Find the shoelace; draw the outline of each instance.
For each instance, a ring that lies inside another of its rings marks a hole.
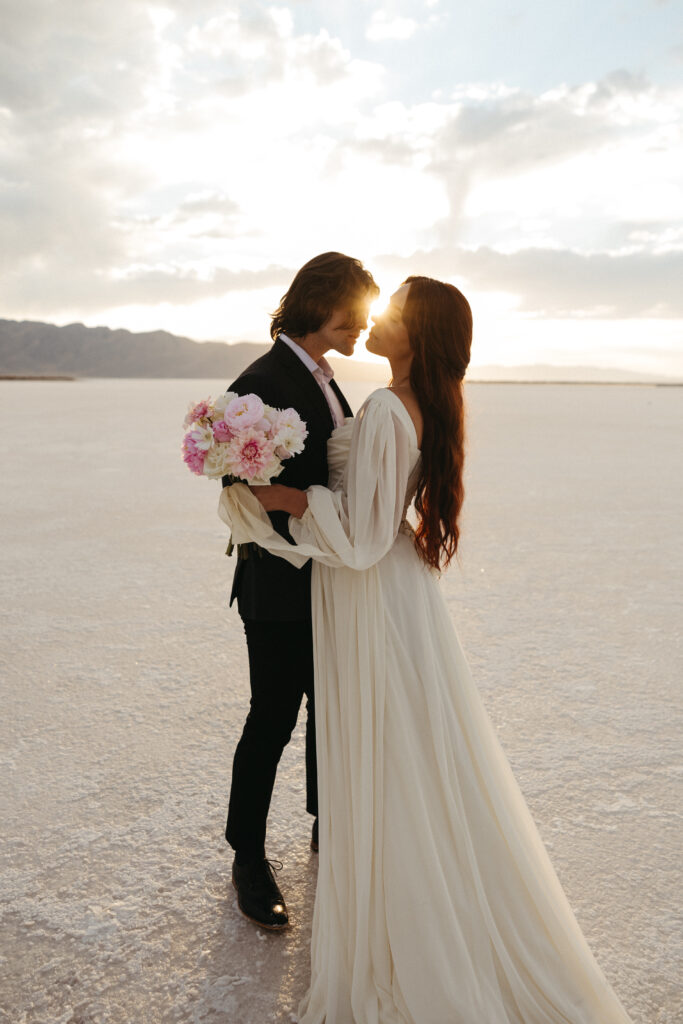
[[[265,857],[265,863],[267,864],[274,881],[273,872],[280,872],[283,868],[283,863],[278,860],[270,860]]]
[[[279,892],[279,888],[275,879],[275,872],[280,872],[283,868],[282,862],[275,860],[271,861],[266,858],[265,857],[261,863],[265,863],[267,868],[267,873],[272,883]],[[251,889],[259,889],[262,884],[262,880],[252,877],[247,880],[245,878],[245,884]]]

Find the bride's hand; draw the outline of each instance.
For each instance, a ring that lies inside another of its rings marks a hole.
[[[283,511],[300,519],[308,505],[308,499],[305,491],[279,484],[271,484],[269,485],[250,485],[250,489],[260,502],[266,511]]]

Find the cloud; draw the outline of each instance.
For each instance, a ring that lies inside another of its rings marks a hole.
[[[515,298],[521,311],[536,317],[561,318],[626,319],[630,318],[675,319],[683,317],[683,290],[679,287],[683,276],[683,251],[672,251],[658,254],[639,252],[620,256],[607,253],[584,254],[565,250],[530,249],[507,253],[484,247],[474,250],[454,247],[415,252],[407,257],[382,256],[378,261],[382,267],[404,277],[410,274],[425,274],[451,280],[477,292],[505,293]]]
[[[429,168],[445,185],[452,210],[439,229],[440,241],[515,249],[534,245],[589,250],[606,248],[613,224],[626,220],[650,222],[667,218],[674,224],[683,220],[683,196],[676,180],[674,152],[683,160],[683,139],[678,111],[682,96],[680,90],[658,88],[641,78],[620,71],[599,82],[576,87],[561,86],[537,96],[499,86],[461,88],[454,93],[447,122],[435,133]]]
[[[298,265],[319,250],[339,248],[398,275],[424,268],[436,276],[458,275],[472,290],[510,296],[523,316],[680,317],[676,287],[683,241],[683,201],[677,169],[683,159],[679,88],[660,86],[624,69],[592,81],[535,91],[500,82],[447,82],[412,98],[398,92],[395,79],[426,36],[429,15],[423,2],[373,11],[375,2],[350,18],[344,4],[326,5],[324,19],[309,2],[280,5],[254,0],[167,0],[162,7],[134,0],[102,1],[63,0],[57,17],[49,0],[9,1],[0,44],[0,230],[3,239],[0,293],[6,315],[56,317],[63,311],[134,310],[137,316],[190,317],[201,305],[216,319],[195,329],[206,337],[221,335],[226,302],[246,320],[253,302],[271,303],[270,289],[284,289]],[[383,62],[366,59],[377,50],[358,38],[368,17],[367,40],[404,43],[382,48]]]
[[[502,86],[460,88],[452,94],[453,107],[451,116],[435,140],[433,167],[439,171],[446,171],[455,164],[466,163],[478,174],[505,176],[550,164],[589,151],[594,154],[629,138],[657,127],[661,103],[652,85],[639,76],[618,72],[597,83],[587,83],[578,87],[561,86],[538,95]]]
[[[347,124],[361,96],[372,96],[382,73],[380,66],[356,59],[325,30],[296,34],[288,9],[223,3],[167,4],[163,10],[130,0],[114,5],[65,0],[56,19],[51,3],[10,4],[3,30],[0,82],[0,230],[2,234],[2,299],[8,309],[49,316],[67,307],[109,308],[116,303],[194,302],[194,296],[219,295],[237,287],[250,288],[261,268],[274,263],[261,234],[273,226],[279,205],[284,207],[292,176],[306,188],[298,161],[307,150],[314,160],[307,173],[314,179],[318,160],[326,161],[330,146],[312,154],[308,137],[311,114],[330,130],[336,118]],[[218,271],[235,242],[240,250],[235,270]],[[261,280],[271,280],[270,270],[261,272]]]
[[[312,85],[325,86],[350,77],[354,68],[349,51],[323,27],[315,33],[296,33],[290,9],[282,7],[247,7],[245,12],[233,7],[199,25],[192,25],[183,39],[178,35],[186,68],[204,88],[219,88],[227,95],[239,95],[278,82],[285,82],[295,74],[310,76]]]
[[[374,42],[387,40],[400,41],[407,40],[416,32],[418,25],[414,19],[392,15],[382,9],[374,12],[365,33],[367,39]]]
[[[294,275],[295,269],[272,265],[257,271],[235,271],[225,268],[218,268],[208,277],[182,267],[132,267],[123,275],[79,273],[64,279],[42,273],[39,268],[34,274],[25,273],[13,281],[11,276],[0,281],[0,301],[7,301],[8,296],[19,297],[32,316],[47,316],[52,311],[79,308],[86,314],[119,306],[154,305],[185,305],[211,298],[224,298],[234,292],[253,291],[276,286],[284,291]]]
[[[179,218],[205,214],[217,214],[221,216],[233,216],[239,209],[239,205],[227,196],[223,194],[209,190],[205,190],[198,193],[191,194],[179,205],[177,214]]]
[[[144,103],[146,88],[159,72],[158,55],[153,23],[143,4],[127,3],[113,5],[103,0],[61,0],[58,9],[46,0],[34,0],[28,3],[11,0],[3,6],[3,30],[0,45],[0,105],[21,118],[23,131],[55,131],[66,125],[79,129],[105,123],[110,124]]]

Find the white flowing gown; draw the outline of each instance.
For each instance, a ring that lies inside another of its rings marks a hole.
[[[435,576],[417,554],[404,518],[417,484],[420,456],[413,422],[401,400],[387,388],[371,394],[357,417],[335,430],[329,442],[330,486],[308,489],[309,506],[301,519],[289,519],[296,548],[275,533],[258,500],[242,484],[223,489],[218,513],[231,527],[235,542],[253,541],[299,565],[313,558],[312,592],[320,825],[319,869],[311,945],[311,985],[298,1011],[301,1024],[626,1024],[630,1019],[598,967],[572,912],[472,680]]]

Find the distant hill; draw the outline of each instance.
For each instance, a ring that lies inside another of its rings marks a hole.
[[[78,323],[60,327],[40,322],[0,320],[0,375],[70,375],[78,377],[160,378],[211,378],[230,379],[269,348],[268,344],[209,342],[201,343],[163,331],[139,333],[102,327],[89,328]]]
[[[0,320],[0,376],[45,377],[49,376],[139,378],[213,378],[229,381],[269,348],[269,344],[251,343],[199,342],[164,331],[138,333],[104,327],[89,327],[76,323],[61,327],[43,322]],[[471,366],[467,380],[501,382],[524,381],[536,382],[631,383],[672,382],[672,378],[640,374],[618,369],[575,366]],[[386,364],[352,361],[339,357],[330,360],[341,380],[370,380],[383,384],[390,374]]]

